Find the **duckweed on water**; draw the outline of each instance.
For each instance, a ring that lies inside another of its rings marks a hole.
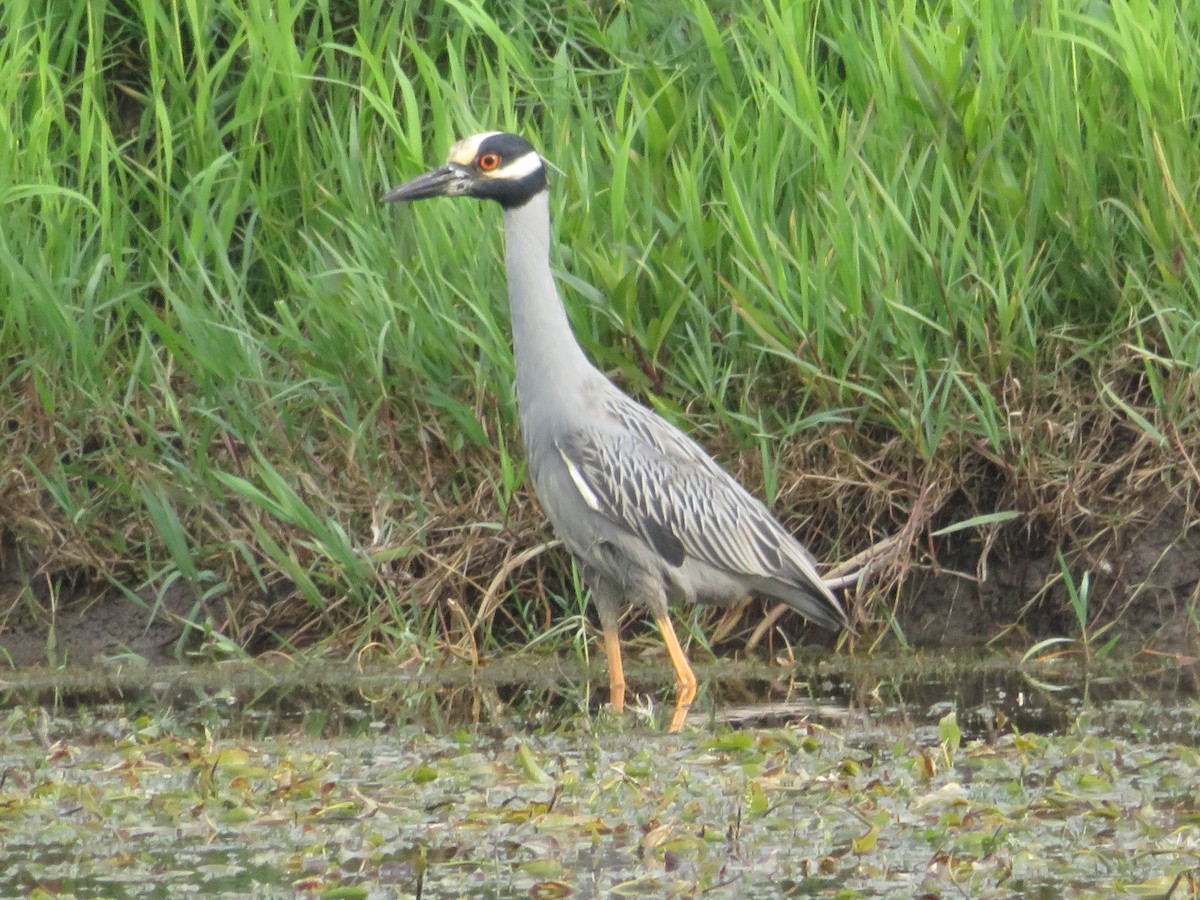
[[[892,725],[839,733],[808,722],[777,728],[659,733],[635,720],[576,719],[554,734],[496,736],[470,730],[435,736],[413,726],[379,726],[356,738],[310,739],[296,733],[254,738],[222,737],[198,722],[78,715],[68,721],[29,706],[6,712],[0,739],[0,895],[156,898],[181,891],[226,896],[432,897],[705,896],[1163,896],[1196,896],[1200,839],[1196,748],[1107,735],[1084,716],[1064,735],[1004,734],[992,742],[962,740],[949,713],[932,741]]]

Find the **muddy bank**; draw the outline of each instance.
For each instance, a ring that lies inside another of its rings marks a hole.
[[[1024,647],[1046,637],[1080,637],[1080,626],[1064,580],[1057,547],[1017,526],[1008,526],[986,540],[958,533],[928,541],[926,553],[915,548],[856,595],[864,644],[883,634],[881,646],[892,644],[890,617],[910,645],[926,647],[981,645],[992,641]],[[216,619],[216,603],[201,603],[197,592],[180,580],[166,586],[144,585],[126,592],[90,579],[80,572],[26,574],[39,569],[30,555],[9,540],[0,557],[0,650],[7,664],[18,667],[140,658],[154,664],[182,660],[184,631],[223,630],[228,622]],[[1194,645],[1200,630],[1200,533],[1189,525],[1185,504],[1165,498],[1152,517],[1102,529],[1081,547],[1064,547],[1077,591],[1086,583],[1088,632],[1103,643],[1120,634],[1122,648],[1152,647],[1169,651]],[[246,632],[251,651],[271,649],[282,638],[303,644],[318,636],[285,589],[275,598],[223,598],[222,612],[254,603],[264,627]],[[535,570],[538,590],[570,590],[565,552],[555,549],[541,555]],[[752,605],[716,646],[721,654],[736,654],[761,613]],[[831,636],[805,627],[796,617],[784,615],[777,625],[789,639],[829,645]],[[517,531],[491,539],[506,559],[519,558],[530,536]],[[493,576],[490,571],[475,573],[475,584]]]
[[[902,584],[899,617],[905,633],[913,642],[928,645],[958,645],[978,643],[1012,631],[1023,640],[1079,636],[1080,629],[1060,565],[1058,549],[1039,537],[1011,529],[1000,544],[985,555],[972,546],[958,546],[939,556],[939,565],[922,567]],[[1165,500],[1147,521],[1134,521],[1102,530],[1081,547],[1063,547],[1077,591],[1087,575],[1087,621],[1093,634],[1104,629],[1102,642],[1117,634],[1128,644],[1174,649],[1193,643],[1200,634],[1200,533],[1190,524],[1184,503]]]
[[[13,577],[11,570],[0,574],[0,664],[19,668],[43,665],[89,665],[102,662],[141,661],[155,666],[180,661],[188,624],[204,617],[205,610],[193,588],[179,580],[159,589],[152,585],[129,591],[80,579],[44,582],[42,586]],[[36,598],[36,604],[21,601],[22,597]]]

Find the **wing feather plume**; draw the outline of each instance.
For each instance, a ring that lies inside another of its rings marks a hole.
[[[605,398],[595,425],[578,428],[556,444],[574,482],[588,504],[616,524],[636,534],[656,549],[670,565],[679,566],[688,555],[725,571],[751,577],[809,580],[825,592],[811,557],[774,518],[769,511],[708,456],[695,442],[647,409],[621,395]]]

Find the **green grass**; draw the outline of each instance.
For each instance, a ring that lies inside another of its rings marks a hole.
[[[178,573],[214,592],[230,587],[229,631],[323,634],[369,619],[350,643],[462,636],[445,601],[478,598],[507,554],[546,538],[523,490],[496,209],[459,203],[395,210],[376,203],[385,189],[437,162],[457,136],[494,127],[524,131],[552,162],[559,265],[573,321],[588,352],[626,387],[707,441],[790,520],[813,510],[817,549],[844,556],[904,523],[935,484],[942,502],[922,511],[921,534],[962,517],[1019,511],[1011,528],[1065,539],[1113,525],[1118,512],[1089,525],[1062,500],[1123,454],[1171,488],[1193,476],[1200,355],[1200,245],[1192,214],[1200,187],[1195,114],[1200,93],[1200,12],[1179,4],[1050,2],[1027,6],[905,3],[894,9],[835,0],[815,4],[529,3],[237,2],[47,4],[8,0],[0,17],[0,228],[0,465],[5,537],[42,570],[131,580]],[[555,586],[514,624],[536,633],[572,587],[561,560],[545,561]],[[507,587],[520,592],[547,572],[518,570]],[[365,614],[383,603],[394,632]],[[826,469],[845,485],[801,475]]]

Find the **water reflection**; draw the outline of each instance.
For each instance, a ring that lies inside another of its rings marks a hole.
[[[339,665],[300,666],[287,661],[115,671],[9,672],[0,677],[0,706],[102,712],[133,719],[143,712],[161,716],[165,710],[226,736],[263,737],[297,730],[310,737],[351,737],[405,725],[440,734],[466,729],[503,735],[591,727],[598,717],[608,716],[604,671],[559,658],[529,657],[508,660],[473,671],[467,666],[428,668],[415,674],[384,665],[368,669]],[[696,668],[702,689],[689,723],[698,728],[775,726],[806,720],[833,729],[886,739],[900,733],[925,734],[936,744],[938,720],[953,710],[965,739],[989,739],[1007,731],[1058,735],[1087,715],[1092,725],[1112,733],[1189,744],[1200,744],[1200,709],[1194,699],[1200,689],[1196,665],[1144,665],[1135,657],[1107,667],[1085,667],[1062,661],[1052,667],[1022,665],[1016,658],[942,655],[929,657],[837,658],[788,667],[761,662],[715,662]],[[658,728],[669,713],[673,675],[669,666],[634,664],[627,675],[635,698],[626,716]]]

